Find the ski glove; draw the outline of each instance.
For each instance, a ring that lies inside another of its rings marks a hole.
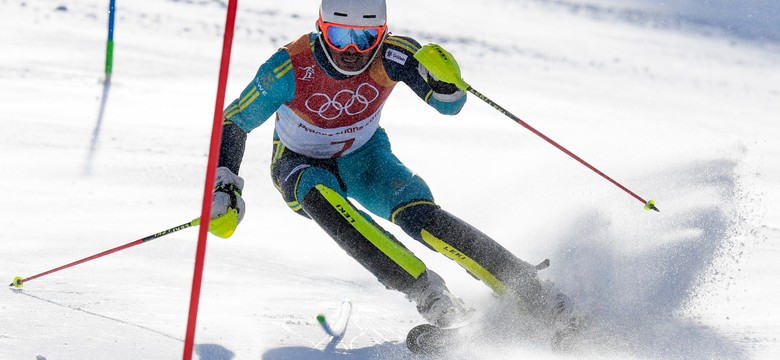
[[[431,89],[436,93],[444,95],[451,95],[457,93],[462,93],[455,84],[445,82],[440,80],[433,75],[428,69],[421,65],[420,73],[426,80]]]
[[[438,81],[455,85],[459,89],[466,92],[470,86],[462,79],[459,66],[457,62],[452,55],[437,44],[427,44],[415,53],[414,56],[434,77]]]
[[[241,198],[241,194],[244,184],[244,180],[226,167],[218,167],[216,174],[216,178],[215,187],[212,199],[211,219],[209,227],[209,231],[216,236],[223,238],[227,238],[232,235],[243,218],[245,211],[245,201]]]

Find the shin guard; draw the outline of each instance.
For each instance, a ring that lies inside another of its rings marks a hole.
[[[426,265],[391,235],[383,230],[372,220],[354,207],[338,192],[323,185],[318,185],[306,194],[301,204],[305,212],[322,227],[339,245],[343,249],[374,275],[388,288],[397,290],[404,291],[419,277],[426,272]]]
[[[425,244],[429,247],[455,261],[464,268],[473,276],[483,282],[499,295],[510,293],[533,303],[541,290],[541,283],[538,278],[536,268],[532,265],[518,258],[496,241],[464,221],[443,210],[433,203],[428,203],[409,207],[397,213],[393,220],[411,236]]]

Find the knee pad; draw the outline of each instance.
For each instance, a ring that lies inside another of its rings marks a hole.
[[[441,208],[432,201],[415,201],[403,205],[394,210],[391,216],[391,221],[400,227],[411,237],[419,241],[423,242],[421,235],[422,231],[433,219],[436,211]]]

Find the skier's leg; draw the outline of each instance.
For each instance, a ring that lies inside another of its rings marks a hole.
[[[573,307],[568,297],[555,289],[549,284],[544,284],[538,279],[536,267],[519,259],[498,243],[466,222],[443,210],[433,203],[413,203],[396,209],[391,220],[403,228],[409,235],[458,263],[476,278],[484,282],[498,294],[503,295],[519,306],[521,311],[551,325],[562,334],[570,333],[581,325],[582,317],[573,312]]]
[[[281,142],[275,142],[275,148],[272,164],[272,176],[275,184],[290,208],[297,213],[314,220],[349,254],[375,275],[388,288],[399,290],[406,288],[426,270],[425,265],[391,236],[380,228],[369,218],[365,216],[352,206],[343,194],[344,183],[338,175],[335,160],[310,158],[285,149]]]
[[[561,301],[567,297],[544,286],[538,278],[536,267],[518,258],[498,243],[472,226],[442,209],[435,204],[430,190],[423,180],[403,165],[392,152],[385,133],[381,128],[362,149],[339,159],[339,169],[345,169],[342,173],[347,184],[348,194],[372,212],[401,226],[407,234],[433,249],[444,254],[457,262],[475,277],[484,282],[498,294],[506,294],[519,300],[518,304],[525,313],[537,313],[545,318],[557,318],[560,309],[569,308]]]
[[[324,185],[317,185],[304,196],[302,204],[303,209],[350,255],[377,276],[382,283],[389,288],[400,290],[405,288],[426,271],[424,263],[415,256],[391,235],[384,231],[369,218],[355,208],[338,192]]]
[[[538,298],[540,284],[533,266],[519,259],[499,244],[475,228],[439,208],[434,202],[430,189],[420,177],[412,173],[392,152],[385,132],[381,128],[363,148],[340,159],[339,166],[347,184],[348,194],[373,213],[399,225],[412,237],[455,260],[473,275],[484,282],[500,295],[509,290],[526,298],[530,302]]]
[[[354,199],[372,213],[389,221],[393,209],[401,205],[416,202],[433,203],[433,196],[427,184],[418,176],[411,171],[392,153],[388,137],[381,127],[374,135],[371,140],[360,149],[339,159],[338,163],[340,171],[347,186],[347,195]]]
[[[408,299],[415,302],[418,310],[423,317],[434,325],[447,326],[457,322],[463,315],[466,309],[458,299],[451,295],[444,282],[437,274],[427,268],[421,260],[377,224],[366,214],[358,210],[338,192],[323,185],[316,185],[303,197],[302,206],[304,210],[313,219],[350,255],[376,276],[378,280],[388,288],[398,290],[406,294]]]
[[[445,211],[433,203],[413,203],[397,208],[390,220],[399,225],[412,237],[457,262],[476,278],[482,281],[497,293],[501,295],[509,293],[520,298],[531,308],[537,307],[544,294],[534,266],[518,258],[496,241],[464,221]]]
[[[374,275],[387,287],[405,293],[408,299],[416,303],[418,309],[425,319],[434,324],[445,326],[456,320],[459,308],[439,276],[427,269],[423,263],[391,235],[383,230],[366,214],[358,210],[347,200],[343,192],[344,182],[340,179],[334,160],[320,160],[308,158],[285,149],[277,140],[272,161],[272,174],[274,183],[292,210],[315,221],[350,255]]]

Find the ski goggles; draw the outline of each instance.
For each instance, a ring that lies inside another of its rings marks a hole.
[[[355,26],[327,23],[319,19],[318,24],[320,29],[326,42],[330,47],[339,51],[344,51],[352,47],[360,53],[364,53],[375,49],[381,42],[384,36],[386,29],[386,25],[378,26]]]

